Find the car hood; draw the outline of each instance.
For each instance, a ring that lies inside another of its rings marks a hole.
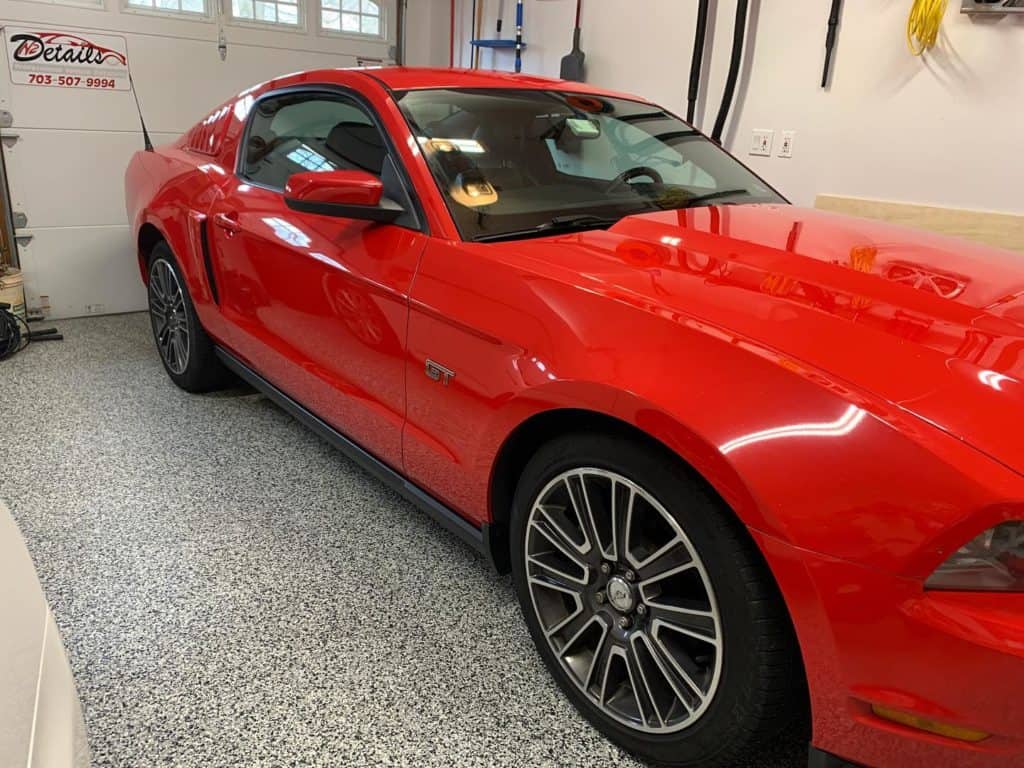
[[[774,351],[780,361],[807,365],[837,382],[874,395],[941,428],[1020,472],[1024,470],[1023,442],[1009,425],[1024,415],[1024,255],[887,224],[783,205],[744,205],[688,209],[627,217],[610,229],[533,242],[541,248],[531,256],[570,266],[587,287],[644,302],[648,307],[708,323],[708,328]]]

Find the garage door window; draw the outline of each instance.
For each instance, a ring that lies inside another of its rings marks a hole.
[[[191,15],[204,16],[208,15],[206,0],[127,0],[125,6],[130,9],[152,10],[156,11]]]
[[[34,2],[40,2],[53,5],[85,6],[88,7],[104,6],[104,0],[31,0]]]
[[[243,172],[244,177],[261,185],[282,190],[291,174],[310,171],[363,170],[380,177],[387,152],[384,140],[371,118],[360,106],[346,99],[322,95],[292,94],[262,101],[254,109],[246,144]]]
[[[232,0],[231,7],[231,14],[233,19],[245,22],[252,22],[262,24],[272,24],[295,28],[299,27],[301,22],[300,5],[296,2],[290,2],[286,0]]]
[[[377,0],[318,0],[321,8],[320,16],[321,28],[326,31],[377,37],[383,37],[383,20],[381,6]]]

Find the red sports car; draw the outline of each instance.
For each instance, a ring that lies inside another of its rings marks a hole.
[[[578,84],[522,76],[397,68],[303,73],[260,84],[226,101],[173,145],[137,153],[127,170],[127,202],[160,356],[172,381],[192,393],[213,389],[235,375],[257,387],[511,574],[526,622],[551,673],[580,712],[617,744],[646,759],[673,766],[735,766],[785,732],[813,725],[811,764],[906,768],[1022,766],[1024,755],[1024,442],[1017,430],[1024,406],[1024,271],[1017,255],[903,229],[794,207],[719,146],[668,111],[642,99]]]

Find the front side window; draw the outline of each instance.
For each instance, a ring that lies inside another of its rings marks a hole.
[[[436,89],[411,91],[396,96],[464,240],[490,240],[542,234],[570,221],[601,226],[632,214],[713,204],[785,202],[777,193],[713,142],[659,107],[628,100],[549,91]]]
[[[233,19],[242,21],[280,25],[290,27],[297,27],[301,24],[300,5],[297,0],[231,0],[231,15]]]
[[[381,176],[387,151],[382,135],[367,112],[356,103],[342,97],[309,93],[283,95],[262,100],[252,109],[251,122],[242,156],[242,175],[249,180],[274,189],[283,189],[292,174],[309,171],[360,170]]]
[[[383,28],[381,6],[378,0],[318,0],[320,7],[322,29],[330,31],[378,37],[383,37]]]

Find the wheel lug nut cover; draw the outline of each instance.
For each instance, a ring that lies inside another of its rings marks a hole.
[[[602,563],[600,567],[601,572],[606,575],[609,574],[611,569],[609,564],[607,563]]]

